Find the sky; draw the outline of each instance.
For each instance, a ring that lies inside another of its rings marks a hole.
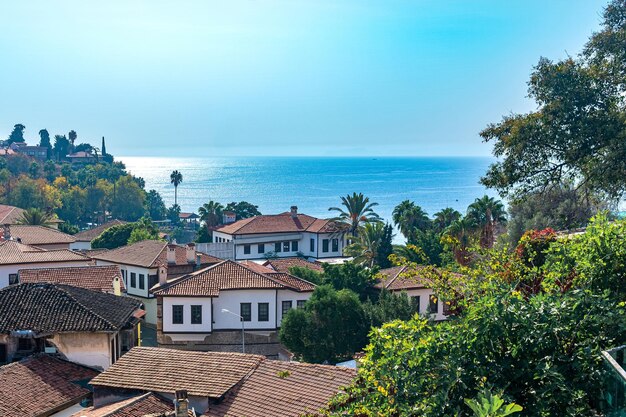
[[[593,0],[315,0],[136,1],[0,0],[0,137],[7,137],[15,123],[25,124],[27,141],[38,142],[37,132],[44,127],[53,135],[76,130],[79,142],[99,143],[105,135],[109,154],[119,155],[180,156],[371,156],[488,156],[492,145],[482,143],[479,133],[487,124],[498,121],[506,114],[531,111],[535,106],[527,97],[527,83],[531,70],[541,56],[556,60],[578,53],[592,32],[598,30],[605,1]]]

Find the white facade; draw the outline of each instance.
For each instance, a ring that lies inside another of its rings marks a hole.
[[[277,290],[269,289],[260,289],[258,290],[221,290],[219,296],[213,300],[215,315],[215,322],[213,326],[214,330],[235,329],[241,329],[241,320],[236,316],[222,311],[222,309],[226,309],[236,314],[241,315],[241,303],[250,303],[251,320],[244,323],[246,330],[277,330],[276,313],[276,308]],[[259,320],[259,303],[264,303],[268,304],[268,321],[263,321]]]
[[[212,329],[212,299],[199,297],[165,297],[163,301],[163,332],[186,333],[210,333]],[[183,323],[174,323],[173,316],[173,306],[182,306],[183,312]],[[201,310],[201,323],[192,323],[192,306],[199,306]]]
[[[73,250],[91,250],[91,242],[89,241],[77,241],[70,243],[69,249]]]
[[[346,244],[345,237],[327,233],[296,232],[237,235],[232,235],[217,231],[213,231],[213,238],[216,243],[233,242],[234,260],[244,260],[263,259],[270,254],[279,257],[294,257],[300,254],[316,259],[341,257]]]
[[[436,321],[446,320],[444,313],[444,302],[434,294],[432,289],[422,288],[420,289],[412,289],[404,290],[413,303],[419,303],[419,314],[431,317]],[[430,311],[431,301],[431,295],[433,298],[433,302],[436,300],[437,311],[435,315]]]
[[[8,286],[10,282],[9,278],[13,275],[17,276],[19,269],[33,269],[52,268],[67,267],[88,266],[90,261],[86,259],[82,260],[59,262],[50,262],[19,264],[0,265],[0,289]]]

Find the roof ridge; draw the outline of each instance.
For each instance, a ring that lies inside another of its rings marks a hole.
[[[100,417],[109,417],[113,416],[121,410],[127,407],[135,404],[147,398],[151,395],[154,395],[154,393],[150,391],[145,393],[138,396],[132,398],[132,401],[122,404],[121,404],[117,407],[109,412],[106,413],[101,415]]]
[[[302,278],[296,276],[288,272],[284,272],[274,271],[266,274],[286,275],[290,277],[299,281],[307,283],[316,287],[317,285],[309,281]],[[300,290],[294,287],[288,285],[286,284],[282,284],[290,288],[295,289],[299,292],[300,292]]]
[[[284,283],[279,281],[272,277],[268,276],[268,273],[264,273],[258,272],[251,268],[243,264],[230,260],[226,260],[223,262],[230,262],[251,272],[257,275],[265,278],[271,281],[284,287],[289,287]]]
[[[400,269],[398,273],[397,273],[385,284],[384,288],[389,288],[393,282],[397,281],[396,280],[400,275],[400,274],[404,272],[407,267],[406,265],[399,265]]]
[[[165,250],[169,244],[170,243],[164,242],[163,241],[164,245],[160,252],[159,251],[155,257],[149,265],[151,266],[154,265],[157,260],[162,253],[164,249]],[[140,243],[139,241],[138,243]]]

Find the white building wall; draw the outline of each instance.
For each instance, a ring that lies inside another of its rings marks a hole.
[[[226,309],[236,314],[240,315],[240,303],[251,303],[251,321],[245,323],[245,328],[250,330],[257,329],[276,329],[276,290],[270,289],[262,289],[258,290],[221,290],[218,297],[213,299],[214,322],[213,327],[214,330],[227,329],[241,329],[241,323],[240,319],[232,314],[226,313],[222,313],[222,309]],[[269,320],[265,322],[258,322],[258,303],[269,302]]]
[[[427,315],[430,303],[430,297],[433,293],[433,290],[424,288],[425,289],[415,289],[405,290],[409,298],[420,296],[420,306],[419,313],[422,315]],[[437,308],[437,313],[433,318],[437,321],[444,320],[447,318],[444,314],[444,302],[438,297]]]
[[[110,350],[110,342],[112,335],[105,333],[59,333],[54,335],[51,341],[57,348],[69,361],[105,370],[111,365]]]
[[[75,241],[77,242],[70,243],[70,249],[73,250],[91,250],[91,242],[89,241]]]
[[[317,235],[318,253],[313,257],[320,258],[332,258],[339,257],[343,256],[343,250],[345,246],[345,237],[337,236],[331,234],[325,233],[321,233]],[[338,250],[333,252],[332,241],[333,239],[338,239]],[[324,253],[324,240],[328,240],[328,251]]]
[[[277,324],[279,328],[282,321],[282,301],[292,301],[292,308],[297,308],[297,301],[301,300],[306,301],[312,296],[312,292],[297,292],[289,290],[278,290],[277,307],[277,314],[278,320]]]
[[[17,274],[20,269],[31,269],[52,268],[67,267],[86,266],[90,263],[88,260],[83,260],[79,261],[56,262],[42,263],[15,264],[9,265],[0,265],[0,289],[9,285],[9,274]]]
[[[163,332],[166,333],[170,332],[211,333],[211,322],[213,318],[211,312],[211,298],[197,297],[163,297]],[[202,305],[202,324],[191,324],[191,305]],[[173,309],[172,305],[183,305],[183,324],[174,324],[172,315]]]
[[[124,277],[124,283],[128,295],[131,295],[146,298],[153,298],[153,295],[149,293],[149,288],[148,279],[149,275],[157,275],[158,271],[157,269],[151,269],[130,265],[100,260],[96,260],[96,265],[118,265]],[[135,273],[136,278],[135,287],[131,286],[131,273]],[[140,289],[140,276],[142,273],[144,277],[144,288]]]

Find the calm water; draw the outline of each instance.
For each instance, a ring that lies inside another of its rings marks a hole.
[[[393,208],[404,199],[413,200],[431,215],[440,209],[449,206],[463,212],[474,199],[489,192],[478,182],[492,160],[488,158],[301,158],[294,157],[202,158],[134,157],[120,157],[130,172],[145,179],[147,189],[156,189],[162,196],[168,207],[174,202],[174,188],[169,179],[170,173],[177,168],[183,175],[183,182],[178,189],[178,201],[183,211],[196,211],[200,205],[212,199],[223,203],[245,200],[259,206],[259,210],[264,214],[273,214],[288,211],[291,205],[297,205],[300,212],[319,217],[329,217],[328,207],[340,205],[339,196],[354,192],[361,192],[380,205],[375,210],[384,218],[390,220]]]

